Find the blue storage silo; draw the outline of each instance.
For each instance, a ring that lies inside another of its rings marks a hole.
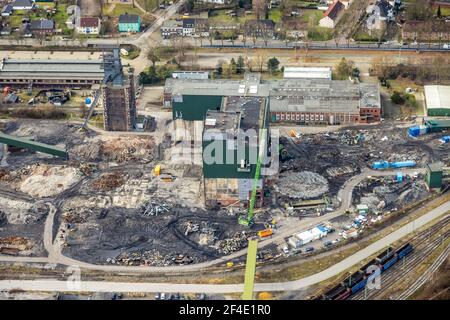
[[[395,168],[412,167],[416,166],[416,162],[411,160],[410,161],[392,162],[390,165],[390,167]]]
[[[372,164],[372,169],[385,169],[389,167],[389,163],[386,161],[377,161]]]
[[[87,105],[91,104],[92,100],[90,97],[87,97],[85,100],[85,104]]]

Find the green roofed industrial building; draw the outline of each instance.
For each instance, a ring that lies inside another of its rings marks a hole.
[[[219,80],[166,79],[163,101],[165,107],[171,108],[175,127],[176,140],[191,140],[194,146],[200,138],[203,152],[202,162],[205,192],[204,197],[207,206],[225,206],[249,200],[253,185],[257,184],[257,200],[263,200],[264,185],[272,178],[263,175],[255,182],[257,162],[255,155],[263,154],[266,160],[263,169],[275,161],[274,153],[269,152],[271,148],[269,123],[285,122],[300,124],[349,124],[379,121],[381,114],[380,92],[377,84],[355,83],[348,81],[336,81],[325,79],[262,80],[259,73],[247,73],[242,80]],[[232,140],[237,140],[239,130],[253,130],[253,137],[259,142],[255,144],[249,143],[245,145],[245,156],[238,152],[239,143]],[[221,146],[224,162],[209,163],[206,156],[210,156],[211,145],[218,140],[228,142]],[[232,159],[231,163],[225,163],[227,153]],[[203,128],[203,133],[199,139],[199,126]],[[178,129],[185,135],[178,139]],[[262,131],[264,139],[258,139]],[[262,140],[267,142],[261,145]]]
[[[450,86],[434,85],[430,85],[428,86],[424,86],[425,95],[427,111],[427,116],[450,116]]]

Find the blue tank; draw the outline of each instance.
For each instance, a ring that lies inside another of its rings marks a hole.
[[[389,163],[386,161],[377,161],[372,164],[372,169],[385,169],[389,167]]]
[[[400,162],[394,162],[390,163],[390,167],[393,168],[397,168],[412,167],[416,166],[416,162],[414,161],[404,161]]]
[[[91,104],[92,100],[90,97],[88,97],[85,99],[85,103],[88,105]]]

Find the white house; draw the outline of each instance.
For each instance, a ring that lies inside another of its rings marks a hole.
[[[324,12],[324,17],[319,21],[319,25],[322,27],[330,28],[334,28],[342,15],[343,11],[345,7],[340,1],[337,1],[330,5],[330,6],[327,11]]]
[[[81,34],[99,34],[101,25],[101,20],[97,17],[80,17],[77,26],[77,32]]]
[[[375,4],[367,6],[366,12],[369,16],[366,22],[367,27],[369,30],[378,29],[382,29],[386,22],[394,20],[394,8],[388,1],[384,0],[379,0]]]

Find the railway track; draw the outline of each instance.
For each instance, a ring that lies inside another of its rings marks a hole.
[[[417,265],[428,258],[442,243],[446,239],[450,236],[450,230],[446,231],[442,236],[436,238],[431,241],[427,241],[430,235],[442,229],[450,223],[450,216],[446,216],[445,218],[430,228],[413,237],[409,242],[414,245],[414,251],[401,260],[399,261],[386,272],[381,275],[381,284],[382,288],[378,290],[363,290],[357,293],[350,298],[352,300],[373,300],[380,299],[392,286],[399,278],[403,277],[413,271]]]
[[[447,258],[450,253],[450,245],[448,245],[445,251],[441,253],[441,255],[436,259],[428,270],[418,279],[414,283],[414,284],[397,297],[397,300],[405,300],[425,284],[425,282],[429,280],[432,275],[441,265]]]

